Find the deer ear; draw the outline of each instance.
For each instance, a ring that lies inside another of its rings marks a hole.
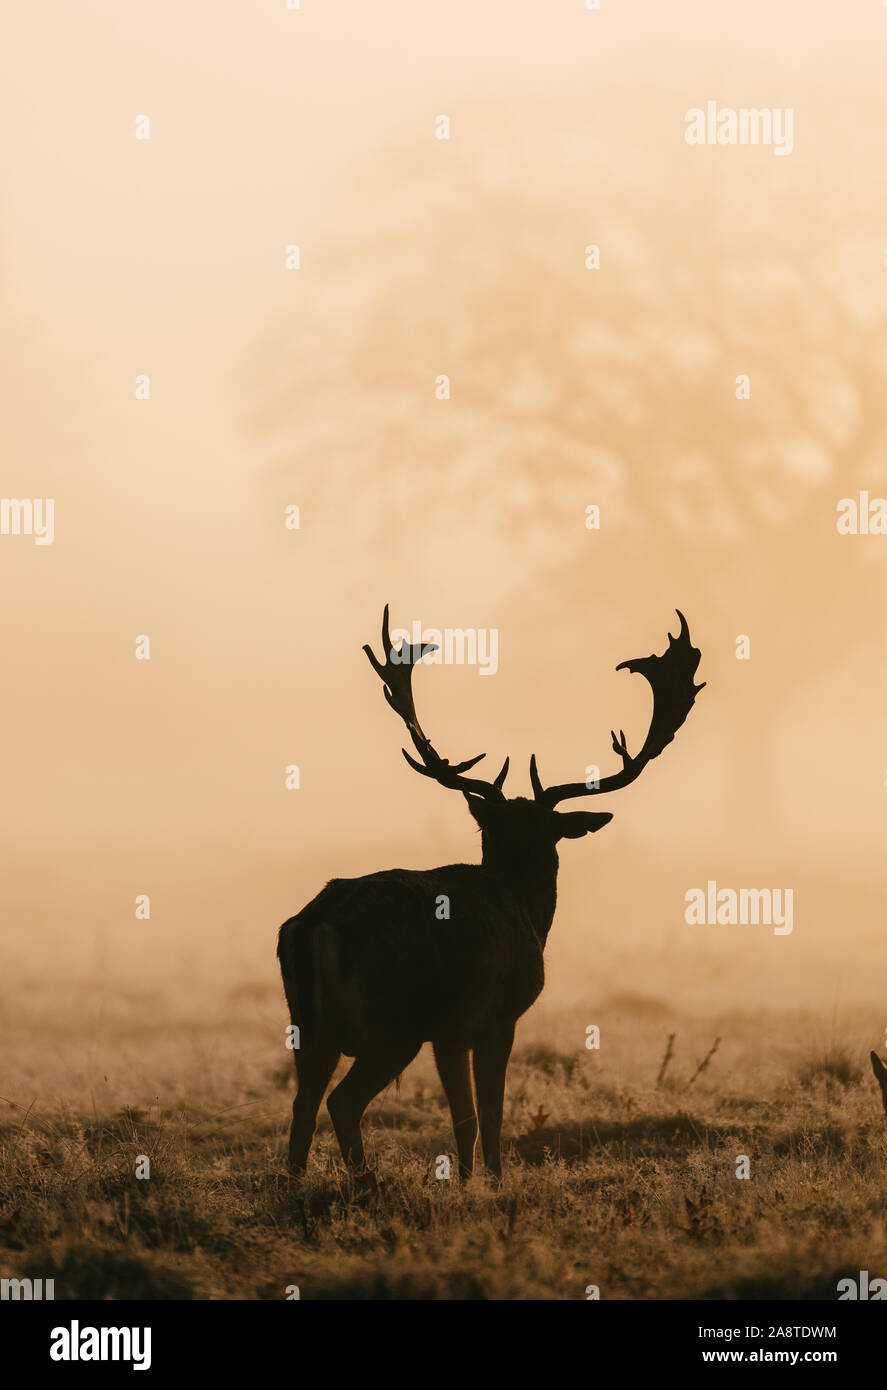
[[[612,813],[578,812],[565,813],[559,812],[554,812],[555,822],[556,840],[564,838],[579,838],[586,834],[595,832],[600,829],[612,819]]]

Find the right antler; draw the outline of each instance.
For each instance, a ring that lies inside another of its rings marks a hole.
[[[669,635],[669,645],[664,653],[622,662],[615,669],[643,674],[651,686],[653,697],[652,720],[644,743],[635,757],[629,753],[624,733],[611,732],[613,750],[622,758],[622,769],[590,786],[586,782],[544,787],[538,774],[535,755],[531,758],[530,773],[535,799],[551,808],[565,799],[609,793],[628,785],[636,779],[650,762],[661,753],[687,718],[697,695],[705,686],[693,683],[701,654],[692,644],[686,619],[677,609],[680,627],[677,637]]]
[[[363,649],[377,674],[381,679],[386,700],[404,722],[421,762],[417,761],[403,749],[404,758],[416,771],[447,787],[489,798],[504,800],[502,788],[509,766],[508,757],[493,782],[463,776],[484,757],[483,753],[453,766],[438,754],[421,728],[416,714],[411,685],[413,665],[438,648],[435,643],[413,644],[402,641],[396,651],[391,647],[389,627],[389,607],[386,603],[382,623],[382,640],[384,663],[378,661],[369,645],[365,644]]]

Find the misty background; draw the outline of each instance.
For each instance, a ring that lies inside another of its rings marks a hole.
[[[621,6],[310,6],[263,4],[24,9],[5,16],[2,67],[3,496],[55,498],[55,544],[0,536],[0,629],[4,658],[2,1009],[11,1044],[27,1049],[45,1018],[93,1020],[87,1071],[107,1066],[103,1029],[165,1018],[174,1039],[248,1006],[276,1048],[285,1019],[274,957],[276,927],[333,876],[478,858],[479,842],[461,799],[412,774],[401,757],[402,732],[361,652],[390,601],[393,625],[498,629],[499,669],[420,667],[414,682],[420,719],[445,756],[511,756],[510,794],[527,793],[530,752],[548,782],[582,777],[589,762],[610,769],[609,729],[622,727],[636,750],[649,722],[648,688],[614,666],[663,647],[677,605],[686,613],[708,686],[676,740],[633,787],[607,800],[615,821],[593,840],[565,846],[543,1010],[598,1009],[628,991],[691,1010],[810,1010],[827,1025],[853,1005],[881,1041],[887,955],[881,874],[887,771],[884,538],[836,535],[836,502],[862,489],[887,497],[883,395],[887,285],[880,72],[887,12],[811,13],[804,7]],[[724,106],[794,107],[795,149],[687,147],[683,112],[712,98]],[[712,878],[722,886],[794,888],[795,931],[686,925],[683,894]],[[135,399],[137,374],[151,375],[151,401]],[[601,270],[585,270],[585,245],[600,246]],[[451,141],[433,139],[439,113],[452,121]],[[138,114],[151,116],[151,140],[134,139]],[[601,531],[585,530],[587,505],[601,507]],[[450,375],[452,399],[434,399],[438,374]],[[301,507],[300,531],[284,528],[286,505]],[[134,918],[140,893],[151,895],[151,921]],[[301,270],[283,268],[290,243],[301,246]],[[738,374],[751,376],[751,400],[735,400]],[[139,634],[151,637],[151,661],[134,659]],[[735,660],[737,635],[750,636],[751,660]],[[301,767],[301,790],[283,784],[290,763]]]

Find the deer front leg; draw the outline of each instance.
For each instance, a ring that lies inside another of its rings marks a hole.
[[[460,1178],[467,1179],[473,1174],[475,1149],[478,1132],[478,1126],[472,1087],[469,1051],[447,1044],[435,1043],[433,1047],[436,1064],[449,1103],[458,1152]]]
[[[510,1024],[487,1035],[475,1046],[473,1058],[474,1075],[480,1121],[480,1132],[485,1164],[496,1179],[501,1179],[501,1161],[500,1144],[506,1071],[514,1036],[514,1025]]]

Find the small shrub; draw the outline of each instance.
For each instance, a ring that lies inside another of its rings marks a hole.
[[[813,1088],[821,1081],[828,1087],[838,1086],[844,1088],[858,1085],[862,1078],[862,1071],[853,1054],[840,1045],[832,1044],[805,1061],[797,1070],[797,1076],[801,1085],[808,1089]]]

